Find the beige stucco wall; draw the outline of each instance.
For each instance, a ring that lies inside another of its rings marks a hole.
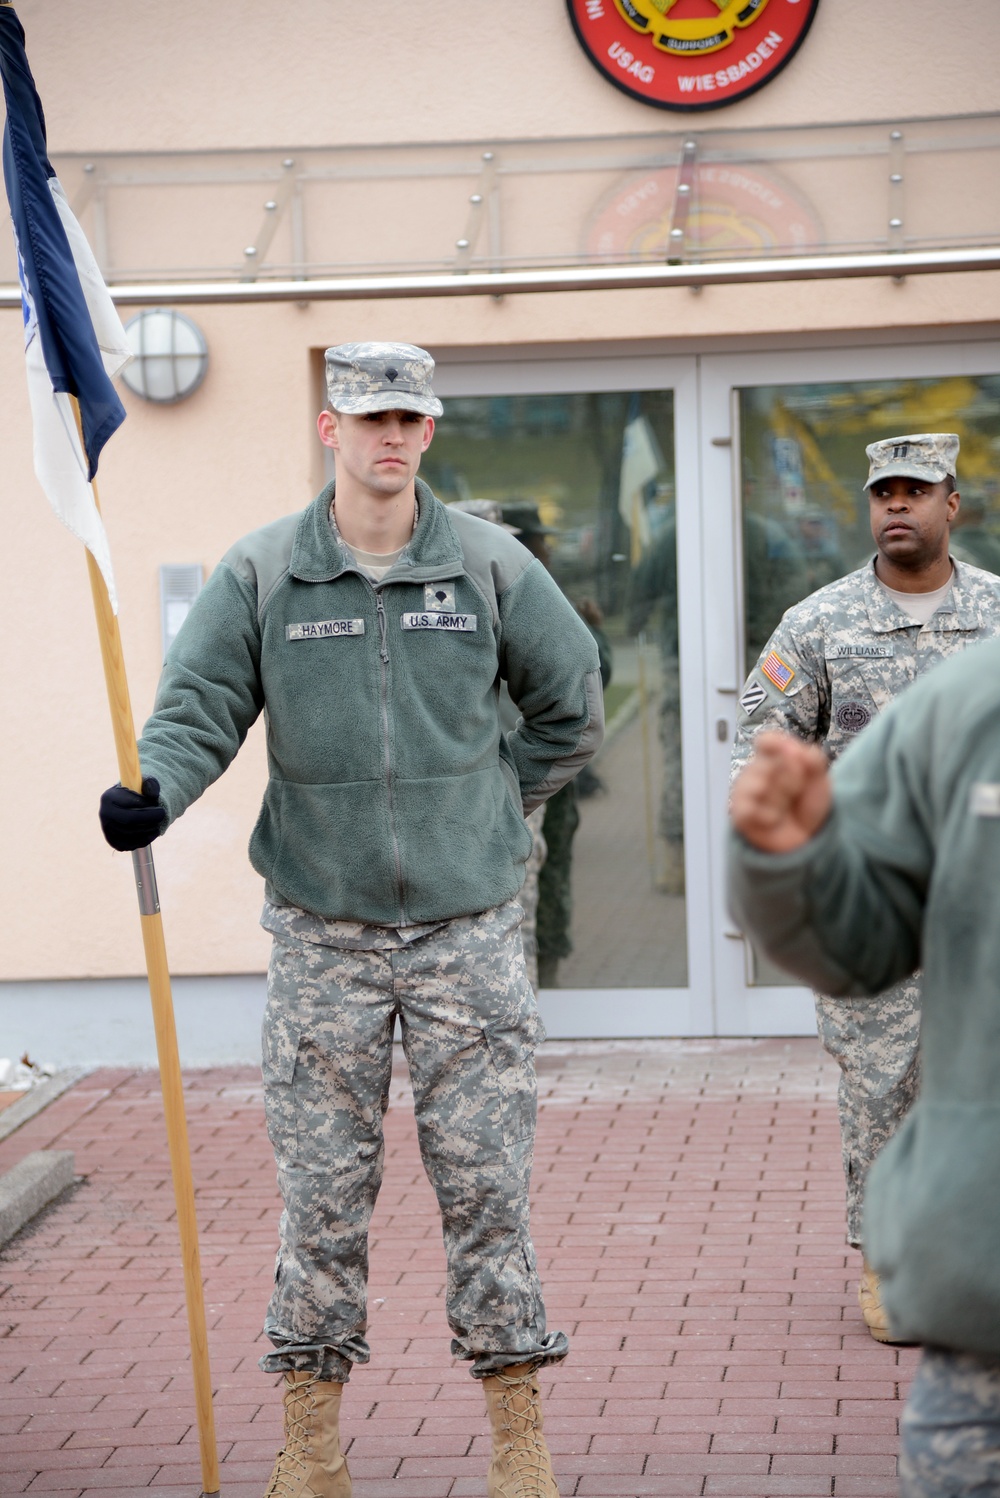
[[[608,86],[574,41],[563,0],[510,0],[470,6],[466,0],[428,0],[395,9],[359,5],[350,0],[290,0],[279,7],[267,0],[188,0],[158,6],[116,0],[18,0],[54,144],[59,149],[202,149],[213,146],[308,145],[601,134],[655,129],[655,120],[674,121]],[[936,0],[823,0],[801,52],[775,81],[743,102],[698,118],[704,123],[751,126],[982,112],[997,109],[1000,87],[994,62],[1000,40],[1000,9],[993,0],[967,0],[958,13]]]
[[[611,89],[580,53],[559,0],[519,0],[491,9],[433,0],[393,17],[339,0],[301,0],[278,9],[262,0],[220,0],[155,7],[124,0],[19,0],[54,150],[183,149],[634,132],[671,120]],[[349,338],[407,337],[447,360],[487,346],[523,350],[576,343],[695,348],[748,336],[823,342],[885,329],[938,335],[950,326],[1000,322],[1000,275],[970,274],[877,281],[509,298],[199,308],[195,314],[212,350],[209,376],[196,396],[177,408],[156,408],[124,394],[130,417],[102,459],[100,485],[122,599],[121,622],[137,722],[151,706],[160,660],[158,565],[168,562],[214,563],[235,536],[308,501],[321,479],[320,449],[313,433],[316,349]],[[0,592],[0,681],[6,730],[0,742],[3,854],[0,860],[0,979],[132,974],[143,970],[129,860],[107,850],[96,823],[96,795],[117,776],[83,559],[78,543],[53,520],[33,478],[18,312],[0,311],[0,468],[7,533],[5,585]],[[964,6],[961,26],[945,26],[933,0],[823,0],[807,45],[775,83],[743,103],[701,118],[704,126],[830,121],[1000,109],[1000,77],[979,63],[1000,43],[1000,6],[985,0]],[[261,971],[267,944],[253,923],[262,890],[244,855],[264,778],[259,730],[229,772],[156,848],[169,952],[175,973]],[[387,233],[395,231],[391,200],[385,207]]]

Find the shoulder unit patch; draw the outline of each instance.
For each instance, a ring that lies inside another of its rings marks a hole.
[[[751,677],[739,699],[739,705],[748,716],[752,715],[756,710],[767,698],[767,692],[760,682]]]

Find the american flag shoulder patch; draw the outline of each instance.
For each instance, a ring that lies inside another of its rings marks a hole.
[[[780,691],[785,692],[796,673],[776,652],[771,651],[762,662],[760,668],[762,672]]]

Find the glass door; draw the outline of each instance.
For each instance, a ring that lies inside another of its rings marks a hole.
[[[867,562],[874,552],[863,485],[869,471],[864,447],[872,441],[908,432],[951,430],[960,436],[959,485],[962,503],[953,531],[952,551],[958,558],[1000,573],[1000,372],[1000,349],[989,343],[954,348],[839,351],[822,354],[704,359],[701,374],[702,411],[708,437],[705,501],[705,590],[713,748],[715,847],[721,848],[730,743],[738,691],[786,608],[804,596]],[[811,997],[757,955],[724,914],[721,855],[715,877],[717,1018],[720,1033],[794,1033],[813,1029]],[[724,534],[732,538],[732,552],[724,559],[710,538]]]
[[[539,877],[538,942],[543,1014],[551,1035],[708,1034],[712,1024],[705,901],[692,902],[692,887],[708,877],[703,856],[688,867],[690,816],[704,826],[703,779],[687,742],[700,717],[697,706],[690,724],[686,684],[685,650],[700,649],[698,570],[690,561],[698,546],[694,362],[638,359],[557,365],[442,366],[437,382],[446,406],[421,472],[444,503],[492,500],[551,574],[598,640],[605,680],[606,739],[595,764],[547,806],[542,830],[548,852]]]

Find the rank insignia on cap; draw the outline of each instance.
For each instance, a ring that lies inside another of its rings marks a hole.
[[[767,655],[760,668],[762,672],[781,692],[785,692],[796,672],[773,651]]]
[[[748,716],[752,715],[756,710],[767,698],[767,692],[761,683],[751,678],[739,700],[739,705]]]

